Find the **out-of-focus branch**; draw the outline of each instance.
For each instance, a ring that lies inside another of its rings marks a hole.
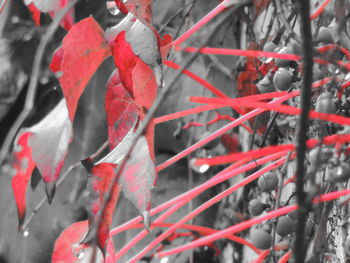
[[[305,173],[305,168],[304,161],[305,163],[307,133],[309,126],[309,120],[308,116],[311,106],[311,92],[313,69],[313,48],[311,27],[311,23],[309,18],[310,10],[310,4],[309,0],[297,0],[296,2],[300,17],[301,25],[301,31],[303,54],[303,84],[301,92],[301,114],[299,118],[299,123],[297,133],[297,154],[296,185],[296,190],[298,205],[299,206],[297,222],[296,239],[293,255],[296,263],[304,263],[306,254],[304,233],[307,213],[311,208],[311,202],[304,191]]]

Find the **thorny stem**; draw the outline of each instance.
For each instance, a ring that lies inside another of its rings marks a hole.
[[[57,13],[57,14],[48,28],[45,34],[42,36],[34,57],[33,68],[30,79],[28,90],[26,96],[24,107],[22,111],[12,126],[7,135],[4,141],[2,148],[0,152],[0,166],[5,160],[7,155],[10,148],[12,142],[17,132],[31,111],[34,105],[34,102],[37,89],[37,85],[40,75],[41,67],[41,63],[43,59],[46,48],[59,26],[61,21],[64,17],[69,11],[79,0],[73,0],[68,2],[67,6]]]
[[[304,69],[303,72],[303,84],[301,94],[301,114],[299,118],[299,124],[297,138],[297,157],[296,180],[296,192],[299,209],[298,211],[296,239],[293,255],[295,262],[302,263],[305,261],[305,255],[306,253],[304,235],[306,219],[306,216],[311,207],[311,203],[308,202],[306,193],[304,191],[305,171],[304,160],[305,162],[306,144],[307,134],[309,126],[308,117],[311,106],[311,92],[313,69],[313,48],[311,27],[311,23],[309,18],[310,8],[310,4],[309,0],[297,0],[301,23],[301,34],[302,40]]]

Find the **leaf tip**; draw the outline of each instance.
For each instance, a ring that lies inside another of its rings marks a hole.
[[[49,205],[50,204],[51,204],[53,200],[55,194],[56,188],[56,182],[51,182],[47,183],[46,181],[45,185],[45,189]]]
[[[144,223],[144,225],[147,231],[150,232],[151,232],[150,225],[150,216],[149,211],[145,210],[142,214],[143,219]]]
[[[88,173],[90,173],[92,168],[93,168],[94,165],[92,160],[89,156],[88,158],[81,160],[81,164],[84,166]]]

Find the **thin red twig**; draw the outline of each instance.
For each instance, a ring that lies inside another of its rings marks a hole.
[[[313,20],[317,18],[324,10],[324,9],[328,4],[331,0],[325,0],[317,9],[314,13],[310,15],[310,20]]]
[[[280,166],[286,161],[286,157],[285,157],[263,168],[256,172],[217,195],[206,202],[191,212],[176,223],[171,227],[164,232],[151,242],[141,251],[134,257],[130,261],[130,263],[139,261],[143,256],[160,243],[168,237],[174,232],[175,232],[178,226],[190,220],[195,217],[202,212],[221,200],[239,189],[255,180],[265,173],[271,170],[275,169]],[[175,204],[173,208],[177,208],[177,209],[183,205],[181,201],[181,203]]]
[[[172,44],[173,46],[177,46],[184,42],[185,41],[192,35],[216,16],[226,9],[225,1],[224,1],[221,3],[204,17],[189,29],[175,40],[174,40]]]
[[[254,225],[259,224],[264,221],[273,219],[287,214],[298,209],[297,205],[291,205],[293,206],[288,206],[280,208],[258,217],[253,218],[230,227],[223,230],[217,233],[199,239],[179,247],[169,250],[158,253],[156,257],[163,257],[182,252],[186,250],[205,245],[207,243],[213,242],[219,239],[224,238],[228,235],[240,232],[249,228]],[[313,203],[328,202],[336,199],[342,196],[350,194],[350,189],[345,189],[347,190],[338,191],[325,194],[319,197],[314,199]]]

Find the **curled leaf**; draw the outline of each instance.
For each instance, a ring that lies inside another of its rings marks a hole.
[[[104,39],[103,31],[97,22],[92,17],[88,17],[75,24],[62,41],[62,48],[55,52],[50,68],[56,72],[60,72],[59,82],[60,82],[63,93],[66,99],[69,112],[69,118],[73,121],[79,99],[88,82],[99,66],[110,54],[110,49],[107,43]],[[59,60],[62,63],[59,65]]]

